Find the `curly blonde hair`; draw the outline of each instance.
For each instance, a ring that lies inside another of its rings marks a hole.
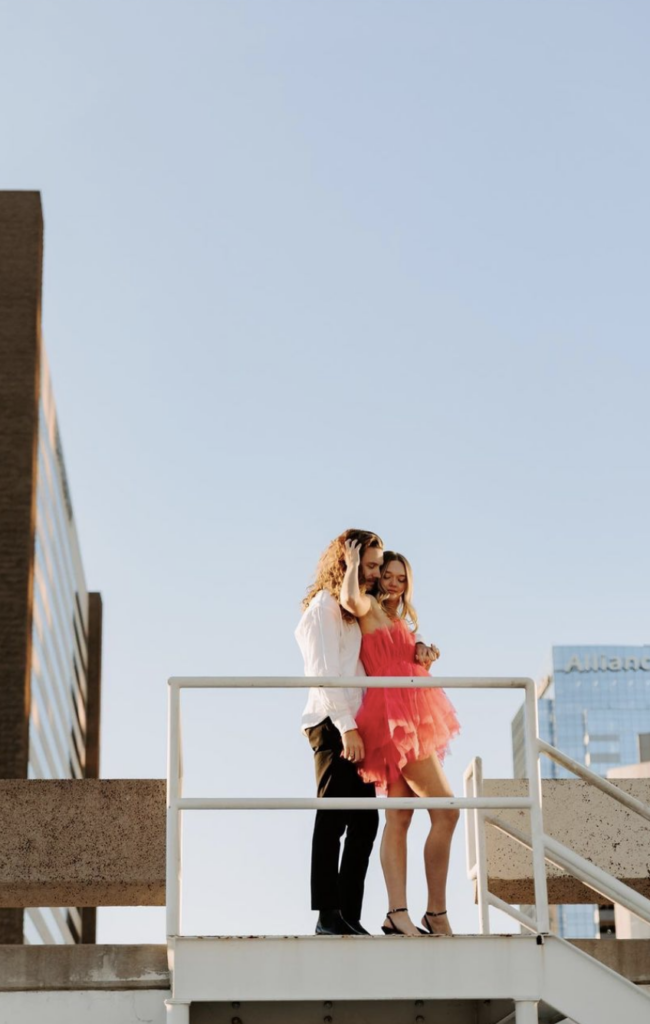
[[[346,571],[345,548],[345,542],[351,540],[359,542],[361,546],[361,559],[369,547],[375,547],[383,549],[383,542],[377,534],[368,531],[349,529],[333,540],[321,556],[317,568],[314,582],[308,589],[307,593],[302,602],[303,610],[307,608],[311,601],[319,591],[326,590],[339,602],[343,579]],[[355,617],[341,606],[341,613],[344,620],[348,622],[355,622]]]
[[[413,633],[418,631],[418,619],[416,611],[412,604],[413,584],[413,572],[410,564],[404,555],[393,551],[384,551],[384,567],[394,560],[403,564],[406,578],[406,585],[397,610],[397,618],[407,620]],[[381,577],[374,595],[384,611],[388,614],[385,604],[391,596],[381,588]]]

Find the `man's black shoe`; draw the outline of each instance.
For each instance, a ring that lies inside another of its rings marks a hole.
[[[353,932],[353,934],[360,935],[368,935],[370,934],[363,926],[359,920],[354,920],[345,918],[344,919]]]
[[[330,910],[326,911],[320,911],[315,931],[317,935],[348,935],[359,934],[345,920],[339,910]]]

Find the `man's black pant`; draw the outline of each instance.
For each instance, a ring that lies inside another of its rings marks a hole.
[[[355,922],[360,920],[365,881],[371,850],[378,830],[379,818],[377,811],[352,811],[320,810],[316,812],[312,844],[311,879],[312,909],[321,911],[339,909],[347,920]],[[306,731],[315,756],[315,768],[318,797],[375,797],[375,786],[362,781],[354,765],[340,756],[343,748],[341,734],[328,717],[316,726]],[[342,856],[340,858],[340,840],[347,829]]]

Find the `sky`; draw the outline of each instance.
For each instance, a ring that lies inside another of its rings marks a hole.
[[[167,680],[171,675],[296,676],[303,670],[293,632],[320,553],[345,527],[371,529],[412,560],[421,632],[442,650],[438,671],[445,676],[541,676],[555,644],[648,644],[648,446],[650,143],[647,130],[650,10],[644,0],[467,0],[461,3],[384,0],[0,2],[0,188],[40,190],[45,220],[43,323],[88,585],[104,596],[104,640],[101,774],[109,779],[165,777]],[[184,929],[188,934],[304,933],[314,929],[308,889],[311,812],[193,812],[185,822]],[[187,694],[183,710],[188,795],[312,796],[313,756],[299,730],[302,690]],[[460,690],[452,696],[463,727],[446,767],[456,793],[469,760],[482,755],[486,778],[512,775],[510,724],[521,696]],[[98,941],[164,942],[162,908],[100,909]],[[453,843],[448,907],[456,931],[478,931],[461,827]],[[409,899],[415,917],[426,908],[421,855],[426,815],[420,814],[410,836]],[[376,932],[387,906],[376,851],[370,869],[364,920]],[[495,914],[500,931],[517,927]]]

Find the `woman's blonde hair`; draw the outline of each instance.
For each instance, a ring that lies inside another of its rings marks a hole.
[[[404,567],[406,579],[406,584],[404,592],[401,596],[396,617],[407,620],[413,632],[417,632],[418,620],[416,611],[412,603],[413,585],[413,574],[411,566],[406,557],[398,552],[384,551],[384,557],[383,568],[387,567],[391,561],[399,561]],[[387,592],[383,591],[380,578],[375,597],[384,610],[388,614],[385,605],[390,596]]]
[[[346,570],[345,549],[345,542],[351,540],[359,542],[361,546],[361,559],[369,547],[376,547],[383,550],[383,541],[373,532],[351,529],[346,531],[333,540],[320,558],[317,568],[314,583],[310,586],[306,595],[302,602],[302,608],[306,609],[313,598],[320,590],[326,590],[339,602],[341,587]],[[355,622],[355,617],[341,606],[341,613],[344,620],[350,622]]]

